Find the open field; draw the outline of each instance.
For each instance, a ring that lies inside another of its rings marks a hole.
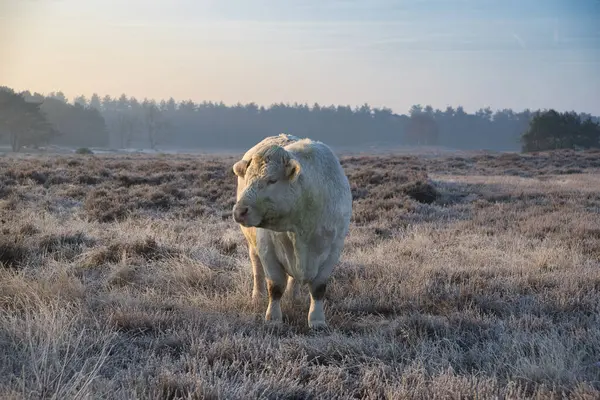
[[[251,268],[242,234],[230,216],[236,190],[231,157],[154,155],[118,156],[0,156],[0,398],[150,398],[172,399],[319,398],[599,398],[600,390],[600,151],[553,153],[423,157],[350,155],[342,159],[354,190],[354,215],[342,260],[328,286],[325,305],[330,331],[312,334],[307,327],[308,293],[304,287],[302,303],[283,302],[284,325],[276,327],[263,323],[264,308],[251,307]]]

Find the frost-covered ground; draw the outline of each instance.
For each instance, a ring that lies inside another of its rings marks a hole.
[[[265,307],[251,307],[251,268],[242,234],[229,215],[235,197],[234,157],[219,155],[12,155],[0,156],[0,398],[150,398],[224,398],[324,398],[599,398],[600,390],[600,232],[599,152],[557,152],[524,156],[516,154],[424,157],[355,155],[342,157],[354,193],[354,214],[346,248],[325,295],[330,331],[312,334],[307,328],[308,293],[299,303],[283,302],[284,324],[275,328],[263,322]]]

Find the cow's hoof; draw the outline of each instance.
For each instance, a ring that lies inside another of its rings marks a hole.
[[[279,329],[284,326],[283,322],[283,319],[269,318],[265,318],[265,326],[271,328]]]
[[[314,320],[308,322],[309,328],[312,330],[319,331],[328,329],[328,325],[327,325],[326,321],[322,320]]]
[[[273,323],[282,323],[282,319],[283,320],[281,311],[279,307],[272,307],[274,308],[269,307],[265,315],[265,320],[270,322]]]
[[[265,320],[265,324],[268,326],[273,327],[279,327],[283,326],[283,321],[281,320],[274,320],[270,319],[272,320]]]

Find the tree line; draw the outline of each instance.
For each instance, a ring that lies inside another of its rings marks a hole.
[[[32,95],[28,92],[17,93],[12,89],[5,87],[0,87],[0,141],[8,142],[13,151],[18,151],[25,147],[37,147],[52,144],[60,146],[95,147],[109,147],[109,135],[104,118],[100,110],[84,105],[76,103],[70,104],[64,96],[54,94],[43,96],[37,93]]]
[[[0,90],[0,141],[9,138],[14,149],[30,145],[53,144],[66,146],[126,148],[245,149],[267,136],[285,132],[301,137],[308,136],[338,147],[408,145],[432,145],[460,149],[485,149],[503,151],[527,151],[562,147],[598,147],[600,138],[597,133],[599,118],[587,114],[571,112],[559,113],[553,110],[522,111],[481,109],[469,114],[460,106],[442,110],[427,106],[415,105],[405,114],[394,114],[390,108],[374,108],[366,104],[358,107],[276,103],[266,107],[254,103],[229,105],[219,102],[203,102],[145,99],[141,101],[123,94],[118,97],[93,95],[90,99],[80,95],[69,102],[62,92],[53,92],[47,95],[29,92],[15,93],[10,87]],[[39,111],[38,128],[23,124],[19,129],[16,120],[8,124],[4,115],[21,115],[24,122],[34,109]]]

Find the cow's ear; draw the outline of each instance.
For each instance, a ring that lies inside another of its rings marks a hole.
[[[243,178],[245,175],[249,162],[245,160],[242,159],[234,164],[233,167],[233,172],[239,177]]]
[[[288,179],[288,180],[292,182],[295,181],[300,174],[301,172],[301,167],[300,163],[295,159],[291,158],[287,160],[285,172]]]

